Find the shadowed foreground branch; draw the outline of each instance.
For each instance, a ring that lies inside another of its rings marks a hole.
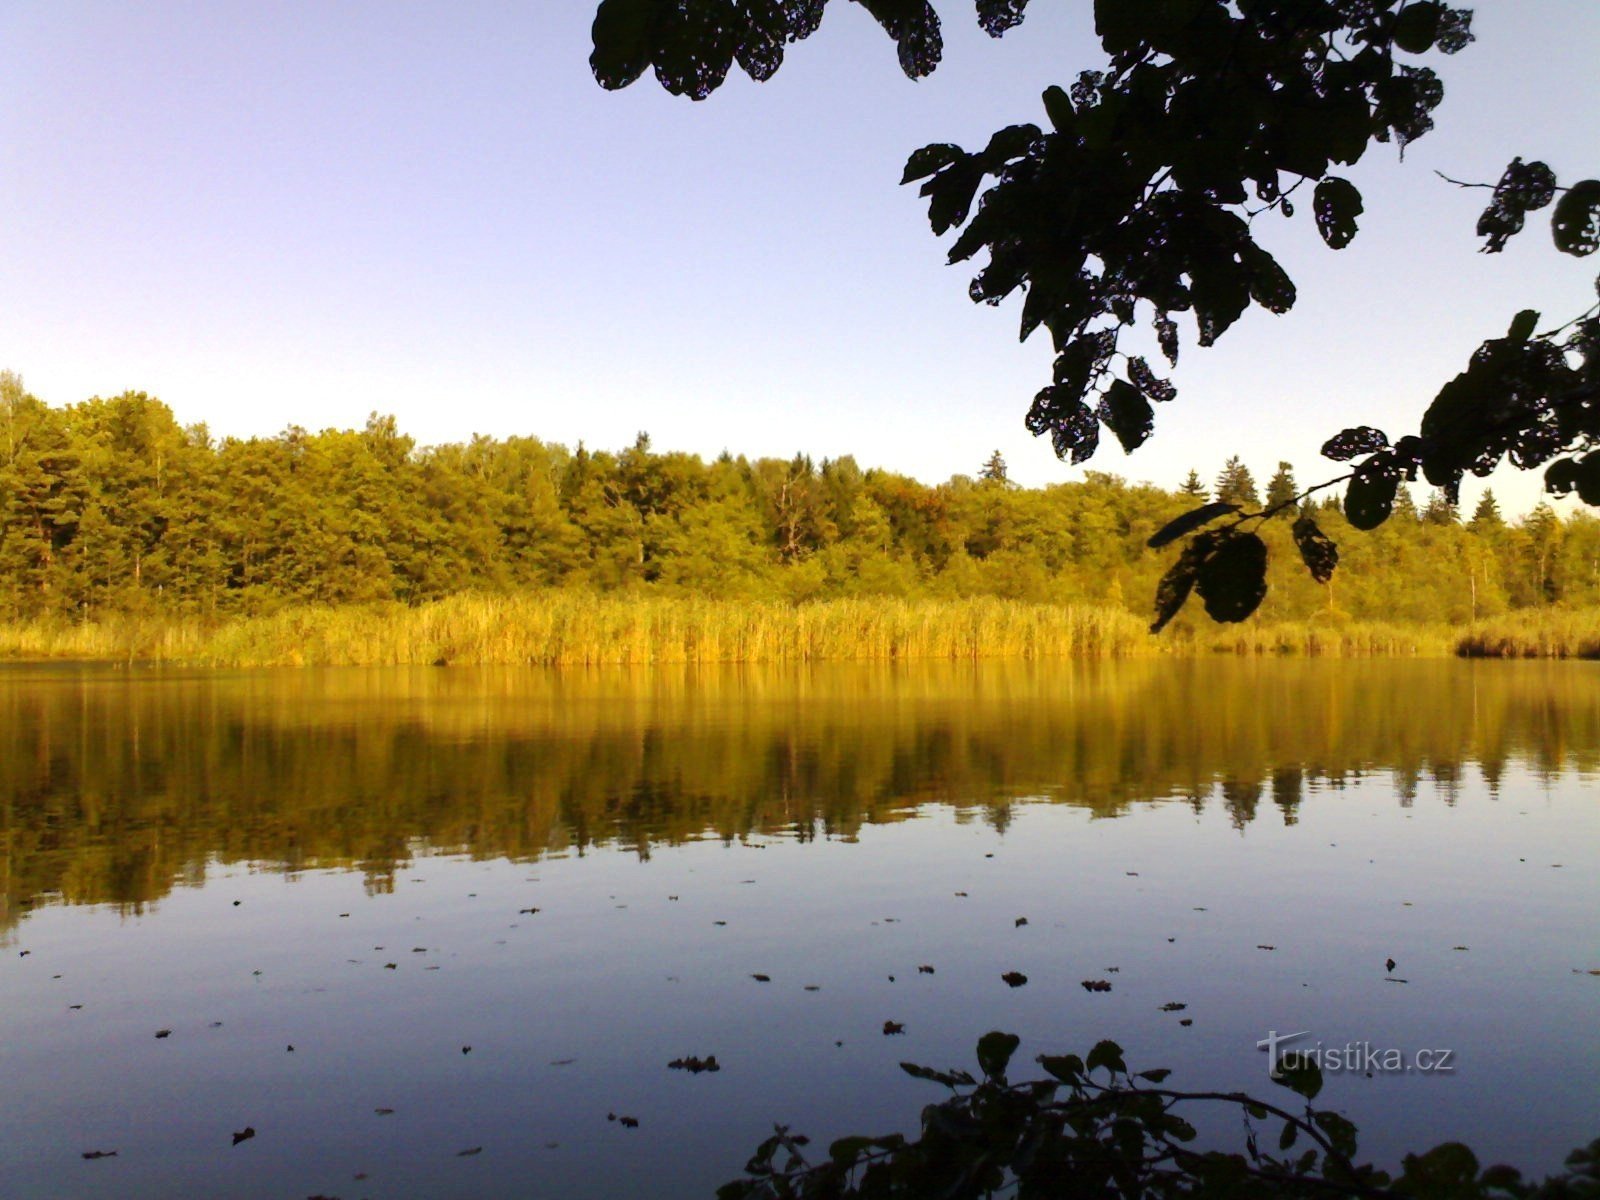
[[[780,1126],[746,1163],[745,1176],[718,1189],[719,1200],[932,1197],[961,1200],[1011,1192],[1020,1197],[1302,1197],[1572,1198],[1600,1196],[1600,1139],[1568,1156],[1566,1172],[1534,1185],[1509,1166],[1481,1167],[1469,1147],[1449,1142],[1419,1155],[1407,1155],[1397,1176],[1357,1161],[1357,1129],[1346,1117],[1310,1106],[1323,1084],[1317,1065],[1287,1051],[1275,1068],[1274,1079],[1305,1101],[1298,1112],[1241,1093],[1183,1092],[1162,1088],[1169,1071],[1130,1072],[1116,1043],[1102,1040],[1085,1056],[1040,1056],[1047,1078],[1012,1084],[1005,1071],[1021,1039],[995,1030],[976,1045],[981,1081],[964,1070],[940,1071],[904,1062],[905,1072],[950,1088],[950,1098],[922,1110],[920,1136],[844,1137],[831,1143],[826,1161],[810,1162],[807,1139]],[[1235,1110],[1244,1123],[1244,1152],[1192,1149],[1199,1135],[1185,1115],[1216,1107]],[[1260,1134],[1275,1134],[1276,1154],[1261,1150]]]

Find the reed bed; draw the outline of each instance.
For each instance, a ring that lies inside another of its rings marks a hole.
[[[1323,620],[1219,626],[1196,620],[1152,638],[1140,617],[1110,606],[1033,604],[996,599],[908,600],[885,597],[840,598],[798,604],[678,596],[554,590],[519,594],[462,594],[419,605],[290,606],[269,614],[220,620],[115,616],[91,623],[0,623],[0,659],[165,662],[234,667],[479,664],[567,666],[930,660],[1086,658],[1226,653],[1244,656],[1600,658],[1600,609],[1523,611],[1476,623],[1463,631],[1447,626]]]
[[[133,659],[238,666],[437,665],[626,665],[880,660],[1126,656],[1160,649],[1136,617],[1114,608],[1028,604],[989,598],[955,601],[909,601],[880,597],[828,600],[793,606],[779,603],[554,591],[515,595],[459,595],[417,606],[295,607],[207,626],[197,621],[174,622],[136,637],[112,626],[16,626],[0,631],[0,655],[15,658]]]
[[[1265,624],[1209,625],[1196,631],[1192,645],[1197,650],[1244,655],[1287,655],[1309,657],[1444,657],[1455,652],[1455,633],[1446,625],[1405,625],[1360,621],[1341,622],[1309,621]]]
[[[78,623],[54,621],[0,622],[0,660],[161,661],[181,661],[200,658],[210,638],[209,629],[198,621],[180,618],[140,618],[117,615],[100,620]]]
[[[1466,657],[1524,658],[1600,658],[1600,608],[1571,609],[1543,609],[1510,613],[1473,623],[1457,641],[1457,654]]]

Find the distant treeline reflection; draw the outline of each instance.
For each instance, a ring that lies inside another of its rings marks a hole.
[[[1494,791],[1509,764],[1543,775],[1595,769],[1600,756],[1600,665],[1442,661],[1224,661],[932,664],[652,670],[394,669],[219,673],[88,668],[7,668],[0,673],[0,926],[41,902],[110,903],[138,908],[216,862],[261,864],[288,872],[317,867],[359,868],[380,892],[416,854],[443,852],[522,859],[604,845],[648,855],[653,845],[713,837],[853,837],[864,823],[896,821],[933,802],[1004,829],[1014,802],[1042,799],[1114,817],[1140,801],[1222,806],[1240,829],[1258,818],[1294,822],[1300,804],[1364,775],[1391,773],[1399,803],[1408,803],[1421,780],[1437,781],[1449,799],[1470,778]]]

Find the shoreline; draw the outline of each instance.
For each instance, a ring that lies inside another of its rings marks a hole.
[[[1600,610],[1523,610],[1459,627],[1323,620],[1218,626],[1202,620],[1176,623],[1158,637],[1148,634],[1143,620],[1120,608],[1079,604],[1039,604],[996,599],[912,600],[875,596],[799,603],[559,591],[511,594],[462,594],[418,605],[287,606],[269,614],[223,618],[123,614],[81,624],[46,621],[0,623],[0,662],[166,663],[211,667],[524,665],[566,666],[1164,657],[1209,655],[1335,657],[1600,658]]]

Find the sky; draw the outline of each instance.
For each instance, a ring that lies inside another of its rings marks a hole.
[[[1017,343],[1018,297],[994,310],[967,300],[968,270],[947,266],[914,188],[896,186],[908,152],[934,140],[977,147],[1004,124],[1044,121],[1039,92],[1102,63],[1087,2],[1036,0],[1024,23],[998,42],[980,32],[967,3],[945,3],[945,60],[932,77],[912,83],[897,70],[893,45],[858,6],[840,1],[771,81],[757,86],[739,73],[704,103],[669,96],[649,77],[618,93],[601,90],[588,71],[593,0],[474,3],[8,0],[0,10],[0,363],[51,405],[138,389],[165,400],[180,421],[235,436],[362,425],[370,412],[390,413],[423,445],[513,434],[619,449],[647,430],[657,450],[824,458],[844,455],[933,482],[976,471],[994,448],[1028,486],[1082,478],[1021,426],[1033,394],[1050,380],[1046,335]],[[1376,145],[1349,174],[1366,196],[1360,235],[1337,254],[1321,245],[1306,205],[1258,234],[1298,283],[1300,300],[1284,317],[1253,308],[1212,350],[1197,349],[1186,317],[1176,402],[1158,409],[1155,437],[1130,457],[1108,438],[1088,467],[1173,488],[1193,468],[1209,481],[1237,453],[1262,481],[1285,459],[1304,485],[1339,472],[1317,455],[1322,440],[1348,424],[1412,431],[1434,392],[1521,308],[1538,308],[1556,325],[1594,304],[1597,263],[1555,253],[1544,214],[1500,256],[1479,255],[1473,229],[1488,193],[1452,187],[1434,174],[1492,183],[1513,155],[1546,160],[1564,182],[1600,172],[1600,4],[1585,0],[1496,0],[1478,7],[1475,45],[1435,63],[1447,87],[1436,130],[1406,151]],[[1539,480],[1505,469],[1489,481],[1510,513],[1537,503]]]

